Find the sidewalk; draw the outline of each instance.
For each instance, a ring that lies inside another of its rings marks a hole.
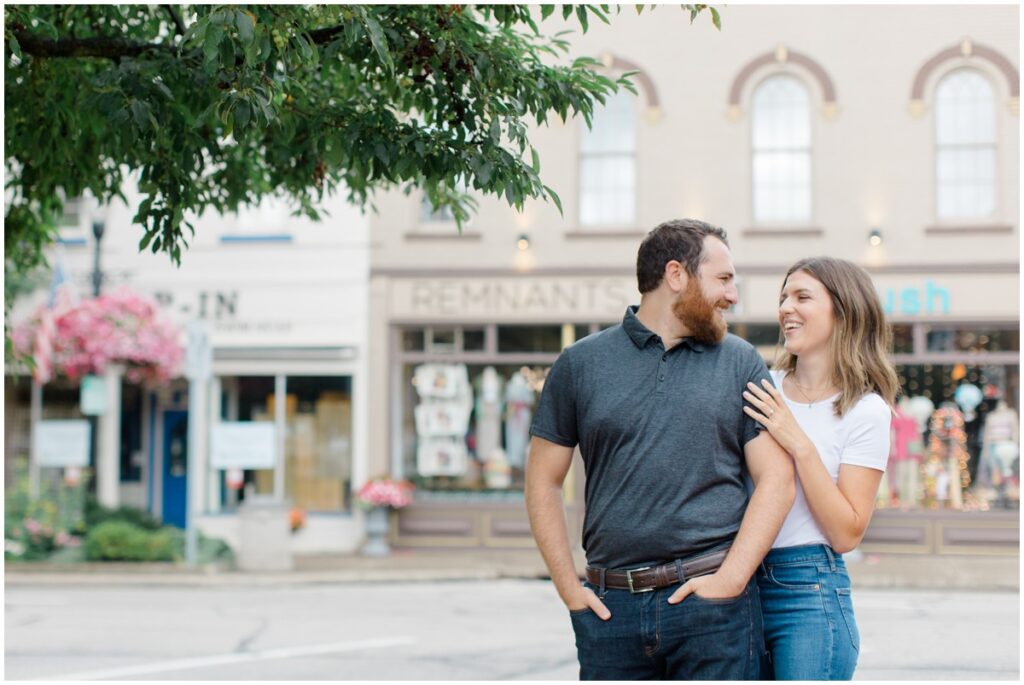
[[[267,573],[242,572],[219,567],[188,569],[182,564],[150,564],[96,563],[59,565],[40,563],[5,563],[5,584],[177,585],[208,586],[338,583],[480,580],[507,578],[547,578],[547,571],[538,552],[529,550],[394,550],[389,557],[377,558],[354,555],[318,555],[296,556],[294,571]],[[1019,557],[952,556],[873,554],[847,556],[847,565],[854,587],[871,588],[989,590],[1019,591]],[[580,553],[576,558],[577,569],[584,569],[585,563]]]

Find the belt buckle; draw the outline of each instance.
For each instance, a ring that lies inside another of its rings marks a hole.
[[[633,594],[637,594],[654,591],[654,586],[640,589],[635,589],[633,583],[632,573],[646,570],[650,570],[651,567],[644,567],[625,571],[629,591]]]

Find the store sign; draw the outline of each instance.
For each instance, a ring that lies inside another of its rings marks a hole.
[[[89,376],[83,377],[80,388],[80,409],[82,414],[88,416],[100,416],[106,413],[107,409],[107,401],[106,384],[104,378],[97,376]]]
[[[599,278],[585,279],[557,278],[485,280],[441,279],[398,281],[393,284],[393,311],[398,316],[423,317],[465,316],[485,317],[522,316],[533,318],[540,317],[572,317],[577,316],[619,319],[627,306],[640,301],[634,278]]]
[[[89,456],[91,437],[89,420],[47,420],[37,422],[33,436],[34,450],[40,467],[87,467],[89,463]]]
[[[879,293],[885,313],[889,315],[897,314],[911,316],[923,314],[932,315],[936,314],[943,315],[950,314],[952,307],[950,290],[937,284],[930,280],[926,280],[924,284],[918,287],[890,288],[881,289]]]
[[[275,467],[276,430],[274,422],[253,422],[224,422],[211,425],[211,445],[210,460],[212,468],[223,469],[270,469]]]

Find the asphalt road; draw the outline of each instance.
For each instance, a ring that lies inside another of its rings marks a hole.
[[[5,595],[5,679],[22,680],[576,680],[577,672],[571,624],[549,581],[504,580],[403,583],[281,585],[276,587],[123,587],[7,585]],[[862,635],[862,649],[856,680],[1019,680],[1019,597],[1017,593],[854,589],[854,600]]]

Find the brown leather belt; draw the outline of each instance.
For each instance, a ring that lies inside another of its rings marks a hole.
[[[645,567],[621,571],[605,570],[604,575],[604,587],[614,589],[626,589],[635,594],[652,591],[678,583],[683,583],[688,579],[712,573],[718,570],[730,549],[726,548],[714,552],[654,567]],[[587,567],[586,576],[590,583],[600,586],[602,569]]]

